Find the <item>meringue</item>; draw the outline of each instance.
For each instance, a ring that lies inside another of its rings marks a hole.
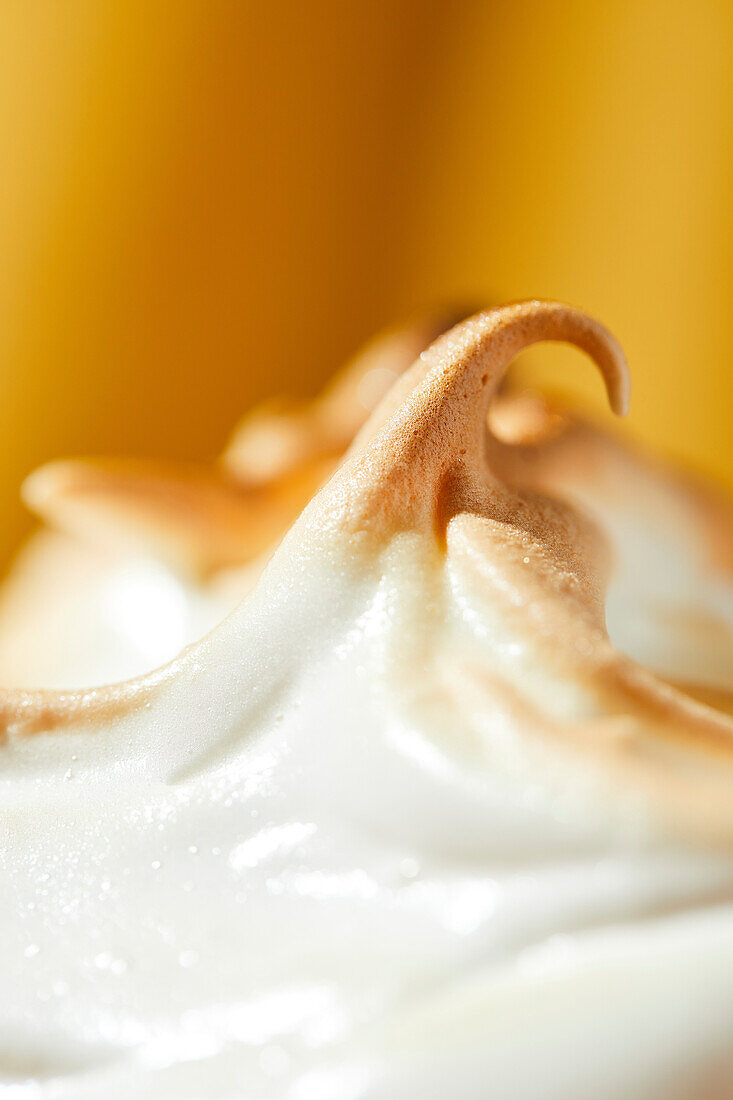
[[[525,444],[502,441],[486,428],[489,405],[519,349],[546,338],[573,342],[596,360],[617,413],[628,406],[628,373],[612,335],[584,313],[559,303],[528,301],[482,312],[439,338],[391,387],[331,476],[287,531],[241,604],[214,629],[167,665],[134,681],[76,691],[3,692],[0,960],[0,1079],[11,1097],[286,1097],[295,1100],[407,1097],[569,1100],[723,1096],[733,1089],[733,802],[733,720],[685,684],[731,690],[724,659],[707,676],[686,640],[664,650],[663,607],[683,632],[700,597],[726,639],[725,511],[654,470],[648,475],[642,509],[665,484],[671,506],[638,521],[644,547],[660,545],[695,513],[709,538],[681,538],[675,567],[649,595],[645,636],[625,629],[637,599],[633,548],[618,566],[634,518],[626,481],[601,494],[592,516],[593,476],[614,482],[628,454],[596,435],[589,446],[605,456],[602,468],[578,470],[576,428]],[[275,449],[274,469],[293,472],[294,448]],[[605,619],[615,583],[615,642]]]
[[[213,466],[124,459],[77,459],[52,462],[33,473],[23,485],[23,501],[46,525],[20,552],[0,592],[0,683],[11,686],[64,688],[95,686],[139,675],[163,664],[218,623],[252,587],[274,546],[339,460],[355,433],[392,383],[439,333],[460,317],[447,311],[381,333],[354,357],[315,401],[301,404],[271,402],[255,410],[240,422],[218,464]]]

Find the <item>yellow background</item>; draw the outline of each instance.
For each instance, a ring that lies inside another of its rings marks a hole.
[[[610,325],[628,350],[635,385],[631,423],[646,439],[727,480],[732,481],[733,207],[731,203],[733,5],[702,0],[501,3],[355,0],[255,3],[218,0],[5,0],[0,11],[0,553],[6,554],[28,527],[16,495],[23,476],[48,457],[93,452],[213,456],[241,410],[273,389],[310,393],[366,335],[402,314],[433,303],[552,295],[586,306]],[[564,352],[541,352],[542,368],[601,402],[591,369]]]

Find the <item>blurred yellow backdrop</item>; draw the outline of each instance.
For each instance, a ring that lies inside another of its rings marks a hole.
[[[731,225],[733,5],[705,0],[638,0],[626,3],[317,0],[276,4],[209,0],[34,0],[6,0],[0,9],[0,303],[3,356],[0,380],[0,552],[6,556],[28,526],[16,494],[24,474],[50,457],[96,451],[196,457],[215,454],[239,413],[272,390],[311,392],[366,335],[399,315],[433,303],[539,296],[563,297],[595,312],[614,329],[629,353],[635,386],[631,424],[650,441],[731,483],[733,464],[731,369],[733,266]],[[533,370],[566,380],[581,397],[601,398],[590,367],[554,349],[535,355]]]

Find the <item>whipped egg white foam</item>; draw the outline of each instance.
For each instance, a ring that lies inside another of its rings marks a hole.
[[[604,540],[570,507],[497,478],[485,434],[485,407],[508,359],[531,338],[573,339],[600,361],[616,404],[623,406],[623,362],[609,335],[576,310],[536,301],[481,314],[438,343],[390,395],[336,474],[291,529],[251,593],[227,620],[161,671],[131,684],[76,693],[7,692],[1,701],[6,740],[1,747],[0,1080],[11,1097],[281,1097],[293,1100],[436,1097],[554,1100],[722,1096],[733,1081],[729,1056],[733,1035],[733,886],[730,721],[664,684],[612,648],[604,629]]]

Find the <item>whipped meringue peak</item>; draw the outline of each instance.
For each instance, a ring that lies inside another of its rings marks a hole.
[[[650,661],[609,637],[607,603],[615,590],[615,618],[636,615],[635,546],[626,543],[629,473],[618,501],[603,487],[595,508],[583,504],[587,458],[615,484],[614,470],[637,459],[571,418],[532,415],[532,442],[498,438],[488,413],[513,357],[532,342],[558,340],[576,345],[596,362],[615,412],[627,411],[630,384],[623,354],[611,334],[579,309],[534,299],[490,309],[456,325],[401,369],[369,416],[352,415],[348,432],[325,427],[329,413],[297,414],[298,432],[286,413],[285,448],[274,447],[252,479],[291,476],[313,460],[324,478],[231,614],[154,673],[122,683],[65,691],[6,690],[0,695],[3,912],[0,916],[0,1079],[44,1098],[254,1098],[386,1100],[412,1096],[484,1100],[488,1079],[498,1100],[564,1100],[705,1097],[729,1085],[733,1006],[733,718],[685,688],[685,649],[661,652],[657,614],[639,601]],[[253,470],[249,443],[227,461]],[[657,503],[662,489],[649,473],[646,499]],[[688,506],[682,503],[663,529],[665,540]],[[504,406],[515,429],[524,414]],[[671,596],[660,584],[655,608]],[[674,478],[663,490],[677,501]]]
[[[197,464],[118,458],[58,460],[47,464],[28,476],[22,488],[23,500],[44,526],[19,553],[0,591],[0,682],[10,686],[65,688],[95,686],[136,676],[165,663],[219,622],[252,587],[277,543],[333,469],[386,390],[445,328],[460,318],[456,311],[442,311],[398,325],[372,340],[333,379],[322,394],[309,403],[266,403],[244,418],[218,463]]]

